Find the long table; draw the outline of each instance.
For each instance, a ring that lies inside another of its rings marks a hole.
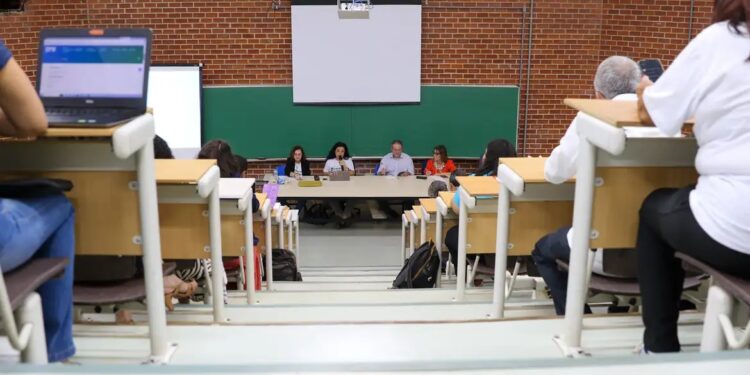
[[[428,197],[428,189],[431,179],[419,179],[414,176],[398,177],[374,176],[352,176],[349,181],[331,181],[326,177],[321,177],[322,187],[298,187],[298,180],[292,179],[286,179],[287,183],[280,185],[278,198],[283,199],[332,199],[336,198],[353,199],[416,199]]]

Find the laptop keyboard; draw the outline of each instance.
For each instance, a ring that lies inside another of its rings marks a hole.
[[[100,116],[105,115],[109,116],[122,115],[127,115],[135,113],[135,110],[131,109],[100,108],[47,108],[46,112],[51,115],[75,117],[82,116]]]

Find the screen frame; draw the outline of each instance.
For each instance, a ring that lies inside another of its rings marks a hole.
[[[144,65],[145,70],[141,98],[102,98],[98,97],[80,98],[62,98],[40,97],[46,107],[101,107],[145,109],[147,101],[147,93],[152,43],[152,33],[150,29],[139,28],[135,29],[43,29],[40,33],[39,40],[36,85],[37,94],[40,94],[40,87],[44,42],[47,38],[64,37],[92,38],[111,37],[137,37],[146,38],[146,47]]]
[[[200,121],[200,133],[201,145],[204,145],[206,143],[204,122],[205,114],[204,94],[203,93],[204,88],[203,85],[203,77],[204,63],[160,63],[158,64],[152,64],[151,67],[196,67],[198,68],[199,82],[199,93]]]

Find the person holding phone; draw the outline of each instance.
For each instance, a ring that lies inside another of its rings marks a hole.
[[[328,153],[327,159],[324,168],[324,173],[328,174],[345,172],[344,173],[354,174],[354,165],[348,150],[348,146],[343,142],[340,141],[335,143]],[[335,200],[330,202],[332,208],[337,218],[336,224],[339,229],[350,226],[352,221],[351,217],[353,202],[350,200]]]
[[[638,280],[640,285],[645,329],[643,340],[645,352],[678,352],[681,348],[678,333],[679,303],[685,272],[674,254],[680,252],[702,261],[716,269],[744,279],[750,279],[750,199],[750,121],[750,38],[748,34],[750,18],[750,3],[746,0],[716,0],[712,24],[702,31],[683,49],[655,84],[646,78],[636,87],[639,117],[644,124],[652,124],[666,134],[678,133],[687,119],[695,118],[694,134],[698,145],[695,166],[699,175],[697,184],[679,188],[659,189],[651,193],[642,203],[636,243]]]

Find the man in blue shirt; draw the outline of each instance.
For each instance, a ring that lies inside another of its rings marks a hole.
[[[403,143],[399,140],[394,140],[391,145],[391,153],[384,156],[380,163],[378,175],[399,176],[405,176],[414,175],[414,165],[410,156],[403,152]]]
[[[19,267],[34,257],[64,257],[69,259],[62,278],[49,280],[37,289],[42,301],[42,305],[48,361],[52,362],[68,360],[76,352],[72,337],[72,324],[73,310],[72,299],[74,251],[74,213],[72,205],[62,193],[37,196],[0,196],[0,272],[8,272]],[[41,135],[47,129],[47,120],[43,106],[32,85],[5,45],[0,40],[0,136],[31,137]]]

